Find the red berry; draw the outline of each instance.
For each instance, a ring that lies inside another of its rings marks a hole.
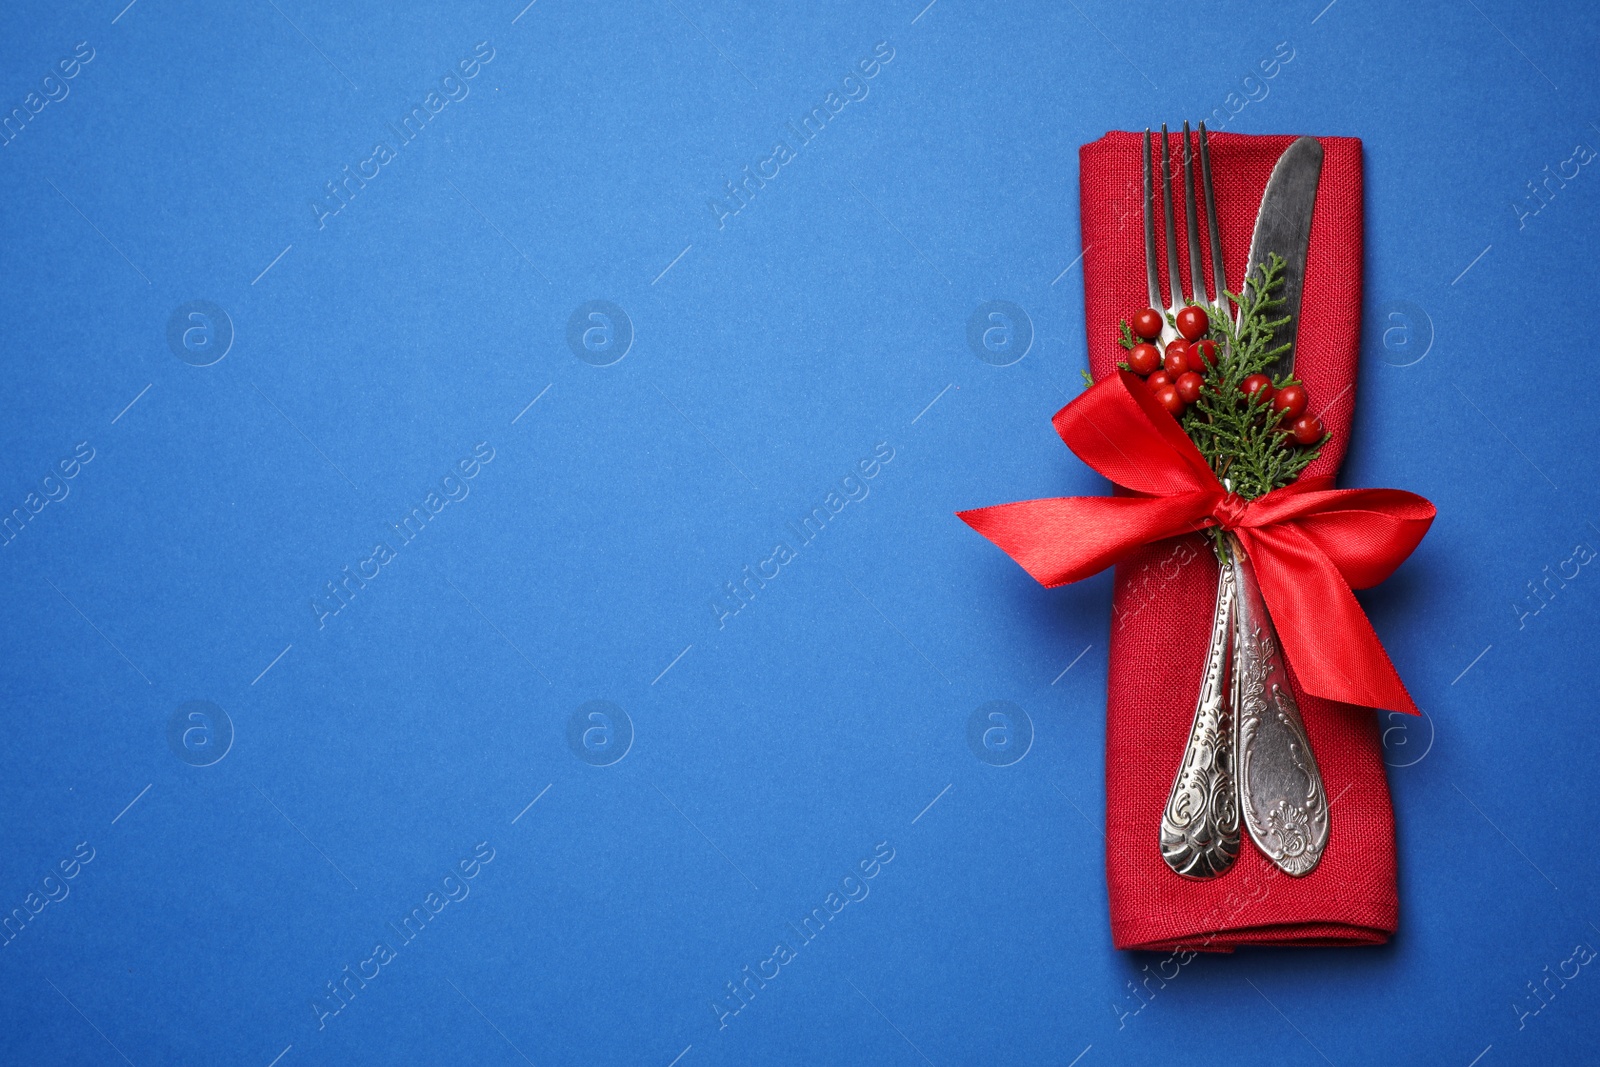
[[[1168,346],[1163,358],[1163,369],[1175,379],[1190,369],[1188,345],[1180,349],[1174,344]]]
[[[1296,443],[1303,445],[1311,445],[1320,442],[1325,435],[1325,431],[1320,419],[1311,415],[1301,415],[1292,422],[1289,431]]]
[[[1216,343],[1209,339],[1201,339],[1190,345],[1188,350],[1191,365],[1198,369],[1202,366],[1215,366],[1218,358],[1218,352]]]
[[[1175,318],[1178,331],[1186,340],[1195,341],[1204,335],[1209,330],[1209,320],[1205,310],[1197,306],[1187,306],[1177,312]]]
[[[1164,322],[1164,318],[1160,312],[1154,309],[1147,308],[1138,312],[1134,315],[1131,323],[1133,332],[1138,336],[1151,341],[1160,335]]]
[[[1155,394],[1156,400],[1175,417],[1181,415],[1186,407],[1185,403],[1173,386],[1167,385],[1158,389]]]
[[[1146,376],[1161,365],[1161,354],[1155,345],[1148,343],[1141,343],[1135,345],[1129,352],[1127,357],[1129,365],[1135,373]]]
[[[1199,399],[1203,385],[1203,379],[1199,373],[1190,371],[1180,375],[1174,383],[1174,387],[1180,398],[1187,404],[1192,404]]]
[[[1264,403],[1270,401],[1275,393],[1269,377],[1264,374],[1258,373],[1247,376],[1240,384],[1239,389],[1248,397],[1254,397],[1260,395]]]
[[[1158,390],[1162,387],[1175,384],[1174,378],[1164,370],[1158,370],[1150,375],[1147,380],[1147,384],[1152,391]]]
[[[1277,391],[1271,402],[1274,407],[1282,416],[1285,424],[1292,424],[1305,410],[1307,403],[1307,393],[1302,385],[1290,384]]]
[[[1191,347],[1188,341],[1181,338],[1176,338],[1167,343],[1164,350],[1167,353],[1178,352],[1182,354],[1187,362],[1190,358]]]

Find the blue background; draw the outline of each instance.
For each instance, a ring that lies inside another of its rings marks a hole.
[[[1600,942],[1594,843],[1597,567],[1596,408],[1588,330],[1600,177],[1580,161],[1600,146],[1593,7],[1494,0],[1193,5],[719,3],[206,4],[12,4],[0,18],[0,113],[28,110],[0,151],[1,514],[25,515],[0,552],[0,912],[29,918],[0,948],[0,1063],[612,1063],[1209,1063],[1570,1063],[1593,1055],[1600,977],[1568,961]],[[1105,489],[1054,437],[1047,418],[1078,390],[1083,348],[1076,148],[1108,130],[1207,117],[1230,132],[1356,134],[1367,144],[1367,304],[1358,419],[1344,484],[1406,487],[1435,501],[1440,518],[1410,563],[1363,601],[1428,719],[1384,723],[1401,847],[1402,933],[1384,949],[1251,952],[1198,960],[1133,992],[1162,958],[1111,950],[1103,878],[1103,705],[1110,578],[1047,592],[952,516],[959,507]],[[895,858],[735,1015],[711,1005],[883,842]],[[336,1014],[311,1007],[482,841],[495,857]],[[483,40],[494,57],[334,215],[311,207]],[[736,213],[712,207],[882,42],[894,57]],[[591,299],[620,306],[635,336],[620,362],[568,343],[568,320]],[[495,456],[409,545],[389,531],[483,441]],[[894,455],[808,546],[788,530],[883,442]],[[1026,355],[969,348],[967,319],[989,299],[1024,308]],[[710,606],[782,539],[800,551],[734,615]],[[396,555],[334,615],[310,606],[387,537]],[[976,708],[1012,701],[1009,766],[966,738]],[[212,366],[224,321],[169,345],[168,321],[195,299],[219,306],[235,337]],[[94,54],[36,115],[24,101],[81,41]],[[594,699],[620,708],[570,742],[570,720]],[[219,715],[168,726],[195,699]]]

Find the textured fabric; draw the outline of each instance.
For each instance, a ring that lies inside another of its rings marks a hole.
[[[1006,552],[1042,584],[1052,587],[1085,578],[1151,544],[1215,525],[1232,531],[1252,562],[1284,653],[1303,691],[1327,700],[1414,714],[1419,713],[1352,592],[1352,584],[1376,584],[1409,556],[1429,528],[1436,510],[1420,496],[1393,489],[1334,489],[1331,476],[1305,477],[1249,502],[1227,491],[1195,446],[1137,376],[1120,370],[1096,383],[1055,415],[1053,423],[1068,448],[1115,485],[1134,494],[1031,500],[960,512],[959,517]]]
[[[1293,685],[1332,805],[1329,843],[1319,867],[1301,879],[1283,875],[1245,838],[1238,860],[1219,878],[1201,881],[1180,878],[1165,865],[1158,846],[1160,817],[1185,745],[1203,664],[1218,576],[1216,560],[1198,534],[1153,545],[1121,563],[1116,571],[1108,678],[1106,775],[1107,871],[1113,940],[1118,948],[1230,951],[1240,944],[1329,945],[1384,943],[1395,930],[1398,916],[1394,824],[1374,712],[1314,698]],[[1322,137],[1325,157],[1312,227],[1295,369],[1333,438],[1305,476],[1333,475],[1344,457],[1354,405],[1360,322],[1362,250],[1362,166],[1359,140]],[[1111,374],[1121,356],[1117,323],[1148,304],[1143,241],[1141,134],[1115,132],[1079,150],[1086,330],[1091,371],[1097,380]],[[1215,134],[1209,140],[1229,289],[1241,286],[1257,208],[1275,160],[1294,138]],[[1174,194],[1180,246],[1184,245],[1180,179]],[[1165,276],[1162,228],[1158,226],[1157,259]],[[1173,157],[1181,159],[1182,135],[1172,134]]]

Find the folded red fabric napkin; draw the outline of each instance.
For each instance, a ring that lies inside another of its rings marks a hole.
[[[1225,874],[1210,880],[1184,879],[1167,868],[1158,846],[1160,821],[1192,720],[1218,581],[1217,563],[1202,534],[1145,547],[1116,568],[1109,656],[1106,747],[1107,870],[1113,941],[1119,949],[1228,951],[1245,944],[1340,945],[1384,943],[1396,928],[1398,912],[1393,815],[1374,711],[1310,697],[1293,686],[1331,803],[1330,840],[1318,868],[1300,879],[1282,874],[1244,835],[1239,858]],[[1305,476],[1334,474],[1344,457],[1354,408],[1360,325],[1363,215],[1361,143],[1355,138],[1324,137],[1325,157],[1314,214],[1294,365],[1332,438]],[[1110,374],[1122,356],[1118,324],[1148,303],[1143,232],[1142,133],[1113,132],[1079,150],[1086,331],[1090,366],[1096,381]],[[1241,286],[1257,211],[1274,163],[1294,137],[1212,134],[1208,137],[1229,290]],[[1180,178],[1174,188],[1180,263],[1188,264]],[[1165,279],[1164,227],[1157,225],[1157,260]],[[1182,157],[1182,135],[1170,135],[1174,166]],[[1202,250],[1210,278],[1210,258],[1202,219]]]

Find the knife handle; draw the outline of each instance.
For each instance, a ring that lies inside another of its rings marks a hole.
[[[1236,718],[1239,801],[1250,837],[1275,865],[1291,876],[1305,876],[1316,867],[1329,841],[1329,802],[1297,705],[1291,691],[1281,649],[1252,565],[1237,538],[1228,535],[1228,553],[1237,593],[1234,613],[1232,682]]]

